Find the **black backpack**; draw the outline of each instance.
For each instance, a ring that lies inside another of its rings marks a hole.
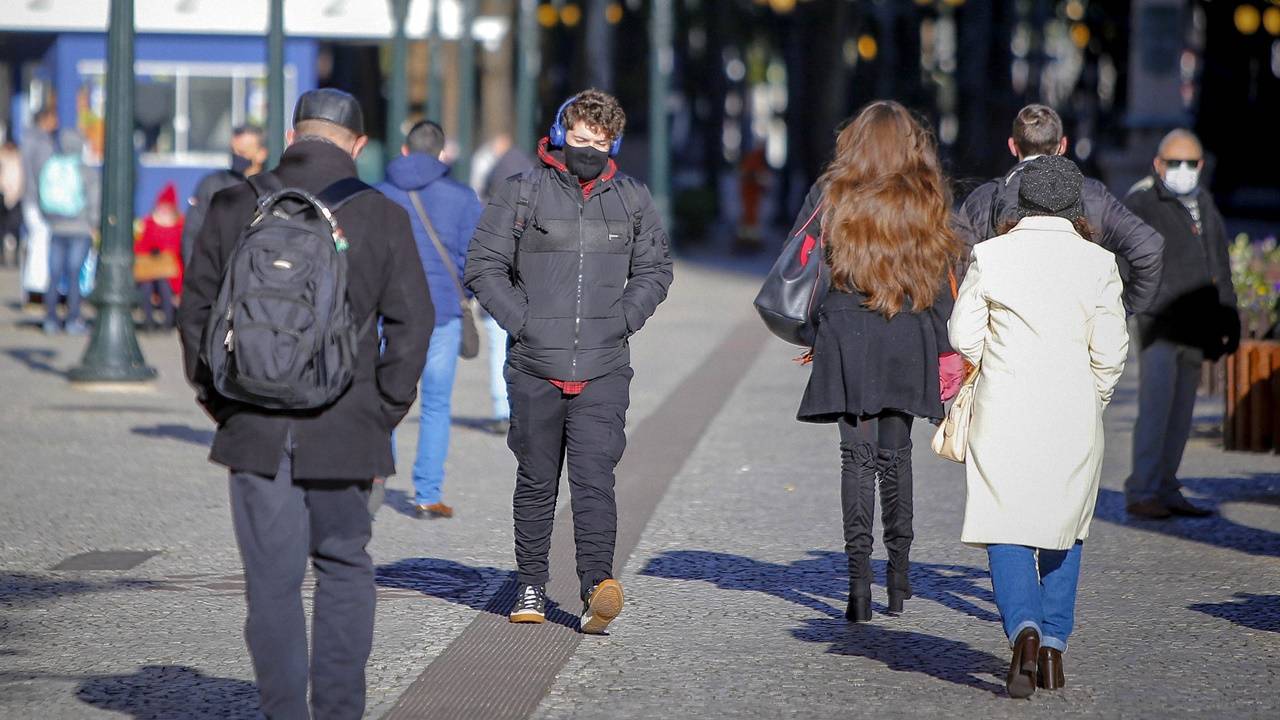
[[[517,180],[519,187],[512,232],[516,242],[518,251],[518,245],[529,223],[537,224],[535,213],[542,182],[548,171],[544,168],[534,168],[519,175]],[[642,226],[642,214],[636,181],[628,176],[622,176],[613,181],[625,211],[632,219],[633,241],[638,240]]]
[[[358,338],[372,323],[372,317],[357,329],[347,295],[347,241],[338,225],[336,213],[346,202],[373,189],[356,178],[339,179],[316,196],[300,188],[284,188],[274,176],[264,173],[248,179],[258,197],[256,216],[241,232],[223,277],[221,287],[204,333],[202,358],[212,373],[214,387],[222,396],[260,407],[279,410],[303,410],[324,407],[339,398],[351,383],[355,370]]]

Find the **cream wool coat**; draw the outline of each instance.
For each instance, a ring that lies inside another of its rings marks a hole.
[[[1068,220],[1047,216],[1024,218],[1010,233],[977,244],[948,326],[951,345],[970,362],[981,366],[975,392],[967,458],[967,490],[962,542],[978,545],[1004,543],[1065,550],[1088,535],[1097,497],[1104,446],[1102,414],[1124,369],[1129,340],[1121,297],[1122,284],[1113,255],[1077,234]]]

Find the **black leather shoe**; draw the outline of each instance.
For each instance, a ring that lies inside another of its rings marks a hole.
[[[1040,637],[1038,631],[1031,626],[1022,630],[1015,640],[1009,669],[1006,678],[1006,689],[1011,698],[1021,699],[1030,697],[1035,691],[1037,682],[1038,657],[1040,650]]]
[[[1173,513],[1164,504],[1157,500],[1147,500],[1128,504],[1125,509],[1129,515],[1136,518],[1145,519],[1167,519],[1171,517]]]
[[[1048,690],[1055,690],[1062,689],[1066,684],[1061,651],[1053,648],[1041,647],[1038,654],[1037,687]]]
[[[1207,517],[1213,515],[1214,511],[1210,509],[1200,507],[1193,504],[1180,494],[1177,494],[1174,498],[1164,501],[1164,505],[1168,511],[1174,515],[1188,517]]]

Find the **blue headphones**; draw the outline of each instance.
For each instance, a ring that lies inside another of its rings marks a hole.
[[[549,142],[552,147],[564,147],[566,140],[567,130],[563,123],[563,115],[567,107],[579,98],[578,94],[574,95],[563,103],[558,109],[553,123],[549,131]],[[623,136],[619,135],[613,142],[608,153],[612,158],[618,154],[622,145]]]

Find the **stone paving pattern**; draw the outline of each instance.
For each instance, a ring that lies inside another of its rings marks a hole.
[[[850,627],[841,616],[847,591],[840,537],[837,438],[833,427],[800,425],[792,419],[807,372],[790,362],[794,350],[770,341],[662,499],[622,577],[629,603],[611,636],[584,640],[535,714],[539,718],[1036,717],[1279,717],[1280,692],[1280,458],[1222,452],[1210,430],[1218,405],[1208,399],[1198,411],[1197,432],[1182,468],[1189,494],[1220,509],[1219,518],[1161,523],[1128,521],[1119,490],[1127,469],[1136,375],[1130,370],[1108,415],[1108,444],[1099,514],[1086,548],[1075,635],[1066,658],[1068,689],[1017,703],[1002,696],[1007,649],[996,620],[983,553],[958,544],[964,470],[928,455],[928,427],[917,427],[915,591],[903,616]],[[142,349],[162,374],[151,389],[129,394],[86,393],[69,387],[61,373],[80,358],[84,339],[44,336],[13,306],[0,308],[0,484],[0,718],[255,718],[252,673],[242,639],[243,586],[227,510],[225,472],[204,460],[212,429],[181,380],[175,336],[145,336]],[[380,569],[377,628],[369,672],[369,717],[381,717],[421,671],[475,616],[512,569],[510,508],[513,462],[503,440],[475,429],[489,406],[482,362],[462,362],[455,399],[455,429],[445,493],[459,515],[449,522],[411,518],[409,480],[404,473],[390,480],[389,503],[379,514],[371,550]],[[633,346],[636,374],[631,426],[645,418],[749,311],[755,274],[681,263],[671,299]],[[69,556],[96,550],[161,551],[127,571],[51,571]],[[417,425],[413,413],[397,437],[402,467],[411,462]],[[0,269],[0,298],[16,296],[14,272]],[[876,572],[884,573],[878,539]]]

